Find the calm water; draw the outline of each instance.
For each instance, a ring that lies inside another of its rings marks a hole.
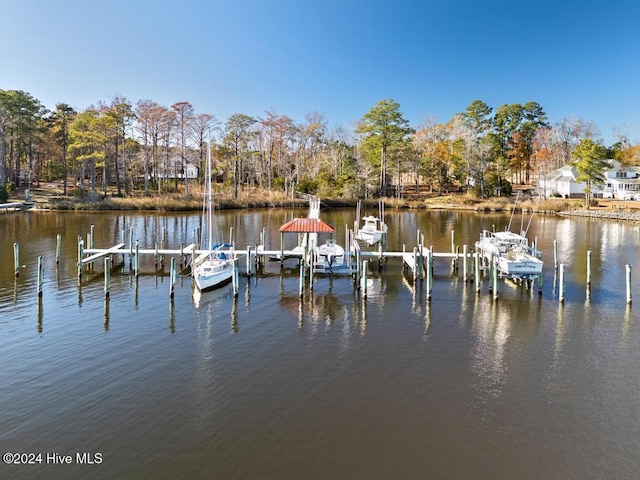
[[[372,263],[368,301],[362,302],[348,277],[317,277],[313,292],[299,302],[297,270],[293,261],[281,274],[278,263],[268,263],[260,276],[240,277],[240,294],[235,304],[229,288],[206,294],[195,303],[189,278],[179,279],[173,304],[169,299],[168,274],[154,271],[153,259],[143,259],[139,279],[131,277],[128,261],[112,273],[111,300],[104,302],[102,265],[97,265],[77,283],[77,239],[95,225],[96,247],[119,243],[121,228],[133,228],[141,247],[151,248],[165,225],[171,246],[191,243],[198,215],[34,213],[0,214],[0,452],[42,454],[41,463],[30,465],[0,465],[0,479],[117,478],[306,479],[423,478],[446,479],[635,479],[640,477],[640,309],[625,305],[625,263],[631,263],[635,300],[640,303],[639,229],[636,225],[538,216],[532,222],[528,236],[537,236],[546,261],[542,295],[500,282],[500,299],[494,303],[485,281],[480,295],[453,273],[447,260],[436,260],[433,301],[427,305],[423,283],[414,284],[397,259],[388,261],[381,271]],[[445,212],[388,211],[390,249],[413,248],[418,228],[436,251],[450,251],[452,228],[457,245],[473,244],[482,228],[505,228],[510,215]],[[268,246],[279,248],[278,227],[298,212],[275,210],[223,213],[222,232],[234,227],[239,249],[257,243],[262,226],[267,226]],[[565,304],[558,304],[552,240],[558,239],[560,261],[566,263]],[[345,224],[353,224],[353,210],[322,211],[323,219],[336,226],[342,244]],[[45,278],[42,302],[36,297],[37,255],[43,255]],[[592,250],[592,288],[588,297],[585,286],[586,250]],[[16,281],[13,272],[13,242],[20,244],[20,274]],[[60,265],[54,264],[57,233],[63,235]],[[71,465],[54,464],[53,454],[73,456]],[[87,453],[100,463],[79,465],[77,454]],[[514,217],[516,227],[529,221]]]

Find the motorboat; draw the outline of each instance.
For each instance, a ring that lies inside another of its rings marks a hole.
[[[364,223],[362,227],[358,229],[355,235],[355,238],[364,242],[368,245],[371,246],[379,243],[387,232],[387,225],[377,217],[369,215],[362,218]]]
[[[532,280],[538,277],[542,272],[543,262],[540,258],[542,252],[529,245],[528,240],[525,236],[508,231],[493,232],[484,230],[475,245],[479,252],[484,265],[494,264],[497,268],[500,276],[518,280]]]
[[[314,262],[314,266],[316,270],[330,270],[334,268],[339,268],[345,265],[345,253],[343,247],[337,244],[334,239],[327,239],[325,243],[317,247],[316,254],[316,258]]]

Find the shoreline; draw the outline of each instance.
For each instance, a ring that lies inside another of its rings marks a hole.
[[[384,202],[385,209],[400,210],[457,210],[479,212],[509,212],[513,211],[563,216],[640,222],[640,202],[601,199],[590,209],[583,209],[582,199],[550,199],[528,198],[518,201],[513,197],[504,197],[481,199],[464,195],[448,195],[444,196],[429,196],[418,199],[400,199],[390,198],[361,200],[363,210],[377,211],[380,200]],[[31,202],[26,202],[17,195],[10,196],[9,201],[16,202],[24,202],[26,208],[35,211],[81,211],[85,212],[108,211],[145,211],[168,212],[189,212],[202,210],[202,201],[197,194],[187,201],[181,193],[158,196],[140,196],[122,197],[110,196],[93,198],[61,197],[50,187],[32,189]],[[216,200],[216,208],[222,210],[262,209],[267,208],[302,209],[307,208],[308,202],[305,198],[292,198],[276,193],[256,191],[235,198],[220,193]],[[322,208],[356,208],[358,199],[339,199],[321,198]]]

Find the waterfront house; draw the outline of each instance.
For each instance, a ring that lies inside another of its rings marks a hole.
[[[596,198],[612,198],[626,200],[635,200],[640,199],[640,167],[630,166],[625,166],[614,160],[608,160],[611,166],[605,173],[606,180],[604,187],[592,186],[592,196]],[[560,196],[566,198],[583,198],[585,194],[586,182],[577,182],[577,170],[568,164],[541,177],[538,183],[540,194],[546,197]]]

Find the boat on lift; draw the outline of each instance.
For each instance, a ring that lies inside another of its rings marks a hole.
[[[530,245],[526,236],[507,231],[493,232],[484,230],[475,245],[479,252],[484,265],[489,265],[493,262],[497,269],[500,276],[518,280],[535,280],[542,272],[543,262],[540,258],[542,253],[534,247]]]
[[[384,205],[381,201],[379,204],[379,216],[377,217],[370,215],[362,217],[364,224],[359,228],[356,222],[355,231],[355,238],[366,243],[367,245],[372,246],[384,240],[387,230],[387,226],[384,220]],[[356,218],[360,217],[361,202],[359,201],[356,208]]]
[[[536,280],[542,273],[543,261],[541,260],[542,252],[538,250],[536,245],[529,245],[529,241],[526,235],[533,216],[531,216],[526,231],[522,225],[520,234],[515,233],[510,230],[518,198],[517,196],[509,223],[505,231],[493,232],[484,229],[479,240],[475,243],[476,248],[479,252],[484,265],[495,265],[500,276],[510,278],[514,280]]]
[[[319,271],[332,270],[335,268],[342,268],[345,264],[345,255],[344,248],[336,243],[334,239],[326,239],[325,243],[317,247],[314,263],[314,268]]]

